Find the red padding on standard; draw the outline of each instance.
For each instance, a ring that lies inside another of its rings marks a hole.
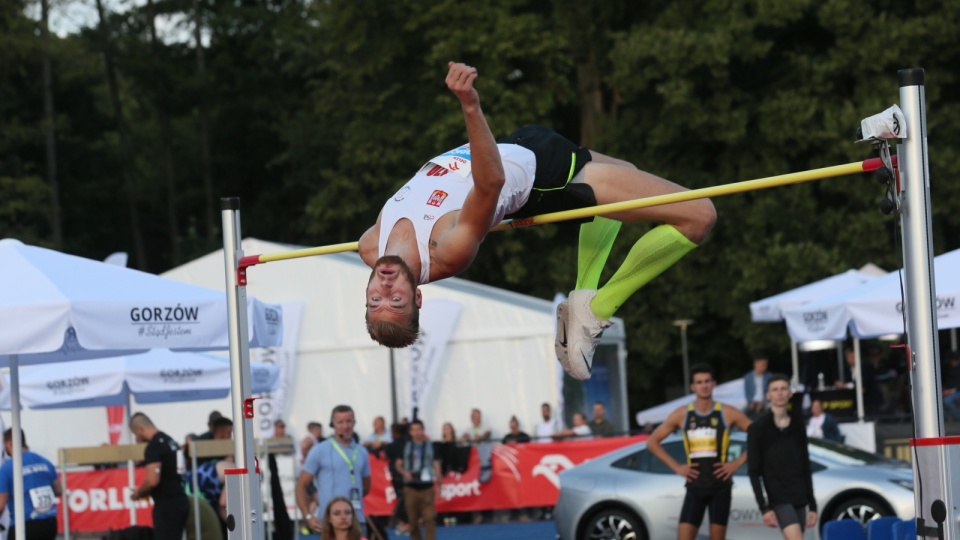
[[[871,172],[876,170],[882,167],[884,162],[879,158],[870,158],[862,162],[862,170],[865,172]],[[898,167],[898,157],[894,154],[891,158],[891,162],[894,167]]]
[[[910,446],[918,446],[922,447],[927,446],[937,446],[960,445],[960,436],[949,436],[947,437],[938,437],[918,439],[910,439]]]
[[[225,475],[237,475],[248,474],[248,469],[246,468],[234,468],[230,469],[225,469],[224,472]]]
[[[260,255],[252,255],[241,257],[238,263],[239,268],[244,268],[255,265],[260,264]]]

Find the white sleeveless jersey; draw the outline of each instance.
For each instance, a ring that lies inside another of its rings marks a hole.
[[[400,219],[408,218],[414,226],[421,263],[419,284],[429,283],[430,271],[429,239],[434,225],[441,216],[462,208],[466,197],[473,185],[469,143],[445,153],[431,160],[392,197],[386,203],[381,212],[378,248],[379,256],[383,256],[390,233]],[[534,182],[536,163],[534,152],[520,146],[511,144],[498,144],[506,179],[505,184],[501,192],[491,227],[503,220],[504,216],[518,210],[527,202]]]

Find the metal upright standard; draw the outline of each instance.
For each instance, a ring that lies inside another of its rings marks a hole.
[[[259,470],[254,445],[254,432],[247,312],[246,279],[239,279],[239,260],[242,255],[239,210],[239,197],[221,198],[226,288],[230,334],[231,396],[234,424],[235,468],[226,471],[227,508],[227,526],[229,540],[262,540],[264,532]]]
[[[939,368],[939,343],[937,331],[932,236],[932,222],[927,142],[927,127],[923,69],[900,70],[899,77],[901,107],[906,121],[906,134],[898,151],[900,174],[899,198],[901,211],[905,281],[905,309],[908,333],[907,354],[913,386],[913,400],[916,433],[910,444],[914,450],[913,463],[918,537],[926,538],[957,538],[960,533],[957,522],[958,511],[955,505],[960,483],[951,473],[960,455],[960,437],[944,437],[944,427]]]

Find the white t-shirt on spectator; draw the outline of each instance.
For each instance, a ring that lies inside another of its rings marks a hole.
[[[464,431],[469,437],[471,442],[475,440],[475,438],[482,435],[486,433],[490,433],[490,437],[486,440],[493,440],[492,431],[489,426],[485,424],[481,424],[480,426],[475,426],[471,423]]]
[[[534,436],[535,442],[552,442],[552,435],[561,429],[558,420],[552,419],[538,423],[535,429]]]
[[[585,439],[592,439],[592,432],[589,426],[585,424],[583,425],[573,427],[573,432],[577,435],[578,439],[584,440]]]

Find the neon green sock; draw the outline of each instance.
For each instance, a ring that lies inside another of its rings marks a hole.
[[[623,264],[605,285],[600,289],[591,303],[591,309],[600,320],[608,320],[616,311],[632,294],[678,261],[697,246],[670,225],[660,225],[641,237],[631,249]]]
[[[578,252],[578,269],[577,280],[575,289],[597,289],[602,270],[612,249],[613,244],[622,224],[622,222],[598,216],[591,222],[580,225]]]

